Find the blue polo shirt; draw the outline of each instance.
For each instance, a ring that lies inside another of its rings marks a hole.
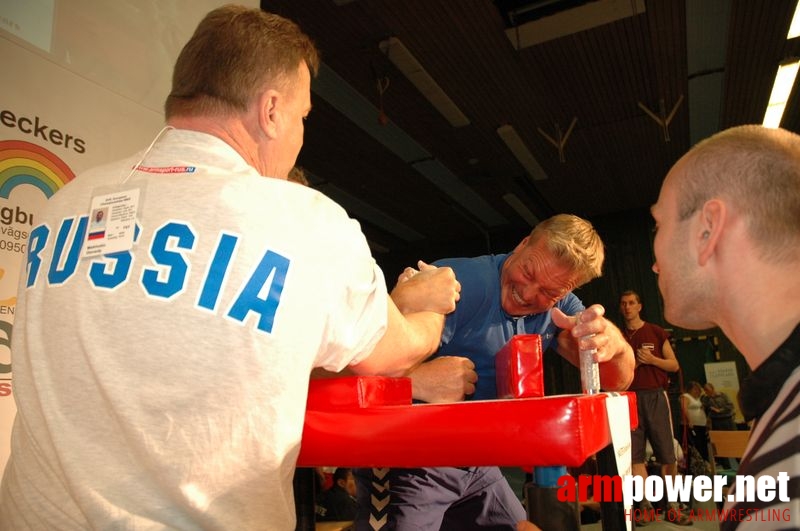
[[[466,399],[481,400],[497,398],[495,362],[495,354],[516,334],[541,334],[542,346],[545,351],[553,342],[560,330],[553,323],[549,312],[521,317],[510,316],[502,308],[500,274],[503,265],[509,254],[498,255],[487,255],[471,258],[457,258],[438,260],[434,265],[451,267],[462,287],[461,296],[454,312],[447,316],[440,347],[434,357],[447,355],[467,357],[474,362],[478,376],[475,393]],[[555,305],[568,315],[573,315],[586,307],[571,291]]]

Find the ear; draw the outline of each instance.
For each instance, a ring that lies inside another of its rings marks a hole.
[[[278,114],[281,103],[281,98],[279,93],[274,90],[270,89],[265,91],[259,96],[258,105],[258,116],[259,126],[265,136],[271,139],[276,138],[278,133]]]
[[[701,209],[699,230],[697,232],[696,237],[698,253],[698,265],[705,266],[715,252],[722,235],[727,219],[727,211],[725,203],[717,199],[712,199],[705,202]]]

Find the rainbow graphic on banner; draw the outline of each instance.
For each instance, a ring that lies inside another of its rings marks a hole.
[[[46,149],[36,144],[24,141],[12,140],[0,141],[0,197],[8,199],[13,189],[19,185],[28,184],[40,189],[45,196],[49,198],[66,183],[72,180],[75,176],[71,169],[58,157]]]

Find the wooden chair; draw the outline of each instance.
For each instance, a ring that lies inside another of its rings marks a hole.
[[[741,458],[745,452],[751,432],[750,430],[736,430],[732,431],[712,430],[708,431],[710,442],[712,455],[716,457],[726,457]]]
[[[741,459],[745,452],[751,432],[750,430],[737,430],[733,431],[709,430],[709,457],[713,475],[719,474],[728,476],[728,485],[731,485],[736,474],[736,470],[729,470],[717,469],[715,457],[732,458]],[[723,488],[723,493],[727,494],[727,488]]]

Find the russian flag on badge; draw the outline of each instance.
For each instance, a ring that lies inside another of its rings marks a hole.
[[[88,236],[88,240],[92,240],[101,239],[105,237],[105,231],[98,231],[94,232],[90,232]]]

